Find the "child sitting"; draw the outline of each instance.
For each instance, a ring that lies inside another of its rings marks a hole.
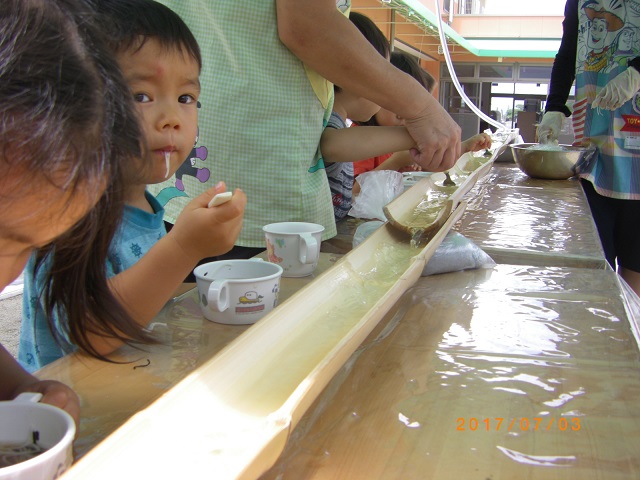
[[[174,173],[190,153],[197,135],[197,106],[200,89],[199,76],[201,65],[200,52],[196,40],[181,19],[167,7],[151,0],[102,0],[96,3],[98,17],[109,34],[112,48],[136,104],[144,139],[141,158],[134,161],[123,186],[126,205],[122,223],[110,246],[106,266],[111,288],[138,328],[146,327],[201,258],[221,254],[231,249],[240,231],[246,198],[241,191],[236,190],[231,201],[217,207],[206,208],[212,196],[225,190],[222,182],[194,200],[186,207],[170,233],[166,234],[163,221],[163,207],[146,190],[146,185],[161,182]],[[81,323],[66,318],[68,312],[47,302],[47,278],[55,273],[53,266],[60,252],[57,248],[52,252],[33,254],[26,269],[19,360],[27,370],[33,371],[73,350],[77,347],[101,359],[130,338],[128,325],[114,325],[98,317],[85,317]],[[77,266],[80,271],[89,267]]]
[[[128,89],[112,57],[101,40],[100,32],[80,2],[44,2],[37,0],[1,0],[0,5],[0,180],[2,199],[0,205],[0,290],[21,273],[32,251],[63,239],[73,239],[77,261],[88,251],[88,241],[96,241],[98,237],[110,238],[117,226],[122,205],[121,191],[113,189],[108,196],[102,195],[106,187],[119,180],[121,169],[129,157],[139,154],[140,131]],[[79,423],[79,397],[67,386],[57,381],[40,379],[26,372],[6,349],[0,346],[0,400],[11,400],[22,392],[37,392],[43,395],[41,401],[64,409]],[[86,286],[53,291],[53,301],[60,301],[58,294],[63,293],[71,310],[90,316],[98,316],[118,310],[118,304],[107,286],[107,277],[99,272],[90,272],[81,281],[88,280],[93,291],[105,291],[100,303],[87,304],[82,302]],[[99,200],[104,214],[98,227],[87,220]],[[66,276],[68,263],[60,266],[57,273]],[[101,252],[93,252],[103,265],[106,256],[100,257]],[[74,278],[66,278],[65,288],[73,284]]]
[[[370,101],[336,85],[333,111],[321,138],[320,147],[331,191],[336,221],[343,219],[351,208],[354,177],[353,162],[391,151],[408,150],[416,145],[404,126],[347,128],[346,119],[362,122],[369,120],[381,108]],[[366,16],[352,11],[349,18],[360,31],[382,56],[389,58],[389,43],[377,26]]]

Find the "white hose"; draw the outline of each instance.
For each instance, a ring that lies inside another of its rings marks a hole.
[[[460,84],[453,67],[449,51],[447,46],[445,32],[442,24],[440,3],[439,0],[435,0],[436,8],[436,15],[438,22],[438,28],[440,41],[450,75],[456,88],[456,89],[465,102],[475,114],[485,121],[499,130],[506,130],[506,127],[485,114],[468,98]]]

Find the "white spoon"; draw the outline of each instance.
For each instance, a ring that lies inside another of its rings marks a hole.
[[[232,199],[233,193],[231,192],[224,192],[222,193],[216,194],[210,201],[208,204],[208,208],[209,208],[220,205],[227,202]]]

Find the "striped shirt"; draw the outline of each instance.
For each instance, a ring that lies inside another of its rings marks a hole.
[[[354,166],[353,162],[344,162],[326,163],[325,161],[326,170],[332,197],[335,220],[338,221],[346,217],[352,206],[352,194],[354,179]],[[326,128],[342,129],[347,127],[345,120],[335,112],[332,113]]]

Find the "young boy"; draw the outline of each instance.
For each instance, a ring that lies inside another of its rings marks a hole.
[[[150,322],[201,258],[221,254],[231,249],[241,229],[246,196],[237,189],[231,201],[217,207],[206,208],[213,195],[226,189],[222,182],[190,202],[169,234],[164,229],[162,206],[146,190],[146,185],[161,182],[174,173],[191,151],[197,135],[197,106],[200,89],[199,76],[201,67],[200,52],[194,37],[179,17],[166,7],[151,0],[102,0],[96,4],[97,14],[110,36],[111,46],[136,103],[145,143],[142,147],[143,155],[131,168],[124,186],[126,207],[121,227],[110,245],[107,266],[111,288],[124,308],[136,322],[135,328],[143,328]],[[27,370],[33,371],[78,347],[101,359],[130,338],[127,325],[114,325],[97,318],[89,317],[78,323],[69,322],[63,310],[56,308],[52,319],[48,320],[49,307],[42,289],[55,251],[44,259],[35,255],[30,259],[26,272],[19,360]]]
[[[352,162],[369,158],[392,151],[408,150],[416,145],[405,127],[369,127],[347,128],[346,119],[362,122],[367,121],[380,110],[379,106],[336,85],[333,111],[321,138],[320,149],[325,165],[333,202],[335,221],[343,219],[351,209],[354,177]],[[349,18],[382,56],[389,59],[389,44],[383,34],[369,18],[356,12],[351,12]]]

